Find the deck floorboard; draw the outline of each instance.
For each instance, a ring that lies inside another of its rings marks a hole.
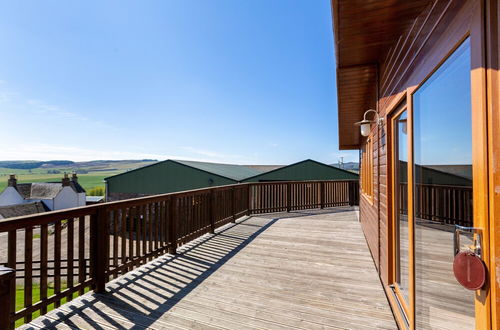
[[[177,256],[165,255],[107,284],[107,295],[88,293],[35,320],[22,328],[99,329],[391,329],[397,328],[354,210],[347,208],[331,208],[333,209],[261,215],[241,219],[218,230],[215,235],[207,235],[182,247]]]

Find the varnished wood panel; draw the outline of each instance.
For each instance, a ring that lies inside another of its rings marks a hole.
[[[385,118],[389,112],[393,111],[406,94],[408,89],[412,90],[423,82],[444,60],[471,31],[474,12],[478,12],[479,1],[434,0],[425,4],[412,20],[398,30],[397,36],[385,48],[385,56],[381,56],[375,51],[367,62],[359,62],[355,65],[377,64],[378,71],[377,75],[379,80],[376,86],[377,108],[381,117]],[[390,169],[386,147],[387,141],[387,124],[385,120],[380,131],[373,124],[371,136],[378,141],[373,145],[374,153],[373,169],[375,180],[373,204],[361,199],[360,204],[360,219],[369,247],[378,267],[382,281],[389,284],[389,261],[391,251],[388,246],[389,238],[388,207],[391,195],[387,188]],[[368,91],[365,99],[359,96],[353,82],[353,76],[344,85],[340,76],[338,77],[339,94],[352,92],[356,96],[354,100],[357,105],[347,103],[344,108],[339,102],[339,116],[343,121],[339,126],[340,134],[346,134],[340,142],[341,147],[353,148],[353,141],[358,140],[361,145],[365,141],[359,138],[359,132],[348,120],[355,121],[360,119],[373,92],[369,90],[369,86],[362,85],[363,91]],[[493,8],[490,12],[490,21],[495,21],[493,25],[489,42],[493,47],[490,66],[494,67],[490,74],[493,89],[487,88],[490,93],[490,115],[494,119],[498,111],[498,64],[498,0],[488,1],[488,6]],[[498,166],[499,156],[490,151],[490,167]],[[490,123],[490,129],[500,131],[498,122]],[[349,44],[340,42],[335,46],[349,49]],[[489,132],[490,142],[500,135]],[[361,48],[361,40],[352,39],[353,47],[357,43]],[[500,194],[492,190],[490,183],[490,190],[496,197]],[[478,45],[476,52],[481,52],[481,45]],[[492,174],[489,182],[496,182]],[[349,89],[341,90],[345,86]]]
[[[489,148],[488,152],[489,178],[489,201],[490,207],[489,211],[490,225],[490,245],[492,246],[490,259],[492,264],[496,264],[496,267],[491,267],[492,277],[492,326],[493,329],[500,329],[500,273],[498,269],[498,260],[500,256],[500,160],[500,28],[499,24],[500,18],[500,1],[496,0],[488,0],[485,7],[486,25],[485,37],[486,49],[487,70],[486,75],[488,87],[486,96],[488,111],[488,140]]]

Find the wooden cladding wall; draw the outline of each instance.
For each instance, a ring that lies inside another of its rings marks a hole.
[[[0,224],[0,288],[7,286],[8,290],[0,290],[0,322],[1,328],[13,328],[14,322],[23,319],[28,323],[36,312],[47,313],[49,307],[57,307],[63,302],[68,301],[92,288],[97,292],[103,292],[107,282],[167,252],[174,254],[178,247],[207,233],[213,233],[216,228],[234,221],[241,216],[253,214],[352,205],[358,205],[359,185],[357,179],[336,181],[315,181],[252,183],[225,186],[152,196],[4,220]],[[25,308],[15,310],[15,294],[18,288],[24,292],[23,304]],[[39,287],[40,296],[33,296],[35,286]],[[53,284],[53,290],[49,290],[49,282]]]
[[[373,174],[375,182],[373,189],[373,201],[361,197],[360,204],[361,222],[368,244],[379,270],[382,280],[388,284],[389,258],[388,225],[389,213],[388,186],[387,124],[387,114],[396,108],[398,104],[405,100],[407,90],[414,88],[423,82],[458,44],[468,35],[471,25],[472,16],[479,4],[479,1],[467,1],[437,0],[431,2],[414,21],[406,31],[401,31],[400,37],[392,46],[385,57],[378,62],[378,96],[377,109],[381,117],[386,119],[381,128],[373,124],[370,138],[374,140],[373,145]]]

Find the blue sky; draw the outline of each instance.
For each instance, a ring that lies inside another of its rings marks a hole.
[[[285,164],[310,158],[329,163],[337,162],[342,155],[345,161],[358,161],[357,151],[338,151],[335,67],[329,0],[222,0],[74,1],[0,0],[0,108],[2,120],[0,134],[0,159],[55,159],[88,160],[94,159],[171,158],[237,163]]]

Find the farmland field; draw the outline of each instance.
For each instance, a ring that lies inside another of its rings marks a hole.
[[[9,174],[16,174],[19,183],[34,182],[60,182],[65,172],[69,174],[74,171],[82,172],[78,174],[79,182],[85,190],[89,190],[93,188],[100,187],[104,188],[104,178],[121,173],[134,168],[152,164],[152,161],[93,161],[95,162],[74,163],[74,166],[54,167],[43,166],[31,169],[17,168],[12,168],[0,167],[0,193],[6,187]]]
[[[97,172],[91,172],[87,174],[79,174],[78,177],[79,182],[85,190],[89,190],[95,187],[104,187],[104,178],[110,176],[124,172],[123,170],[121,171]],[[33,182],[57,182],[61,181],[63,174],[37,174],[25,174],[17,175],[18,183]],[[0,174],[0,192],[7,186],[8,174]]]

